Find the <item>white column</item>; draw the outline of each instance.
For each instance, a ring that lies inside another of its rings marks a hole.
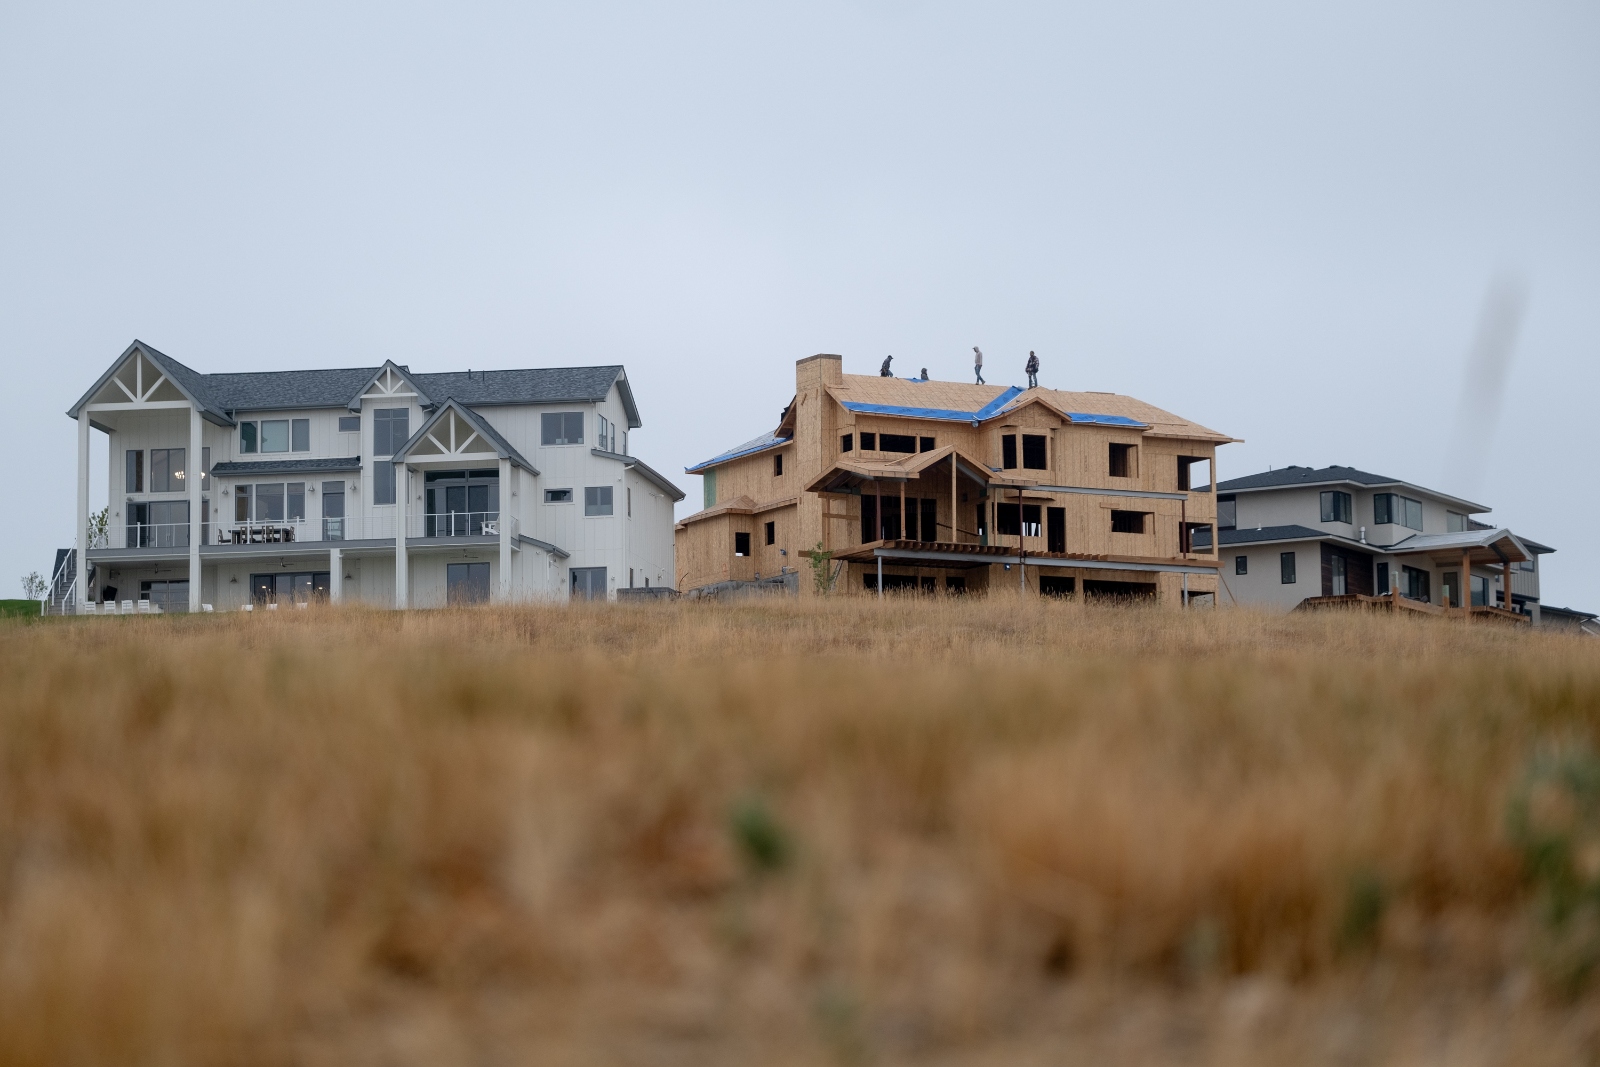
[[[511,516],[515,508],[512,497],[512,487],[513,468],[509,459],[502,458],[500,462],[499,538],[500,543],[499,578],[499,602],[509,603],[511,599],[511,564],[512,552],[511,529]]]
[[[204,516],[203,510],[201,466],[202,458],[202,420],[198,407],[191,405],[190,410],[189,445],[185,466],[185,476],[188,483],[190,504],[189,541],[189,611],[196,614],[201,610],[201,572],[200,551]]]
[[[329,599],[330,603],[337,604],[342,601],[342,552],[335,542],[335,546],[330,548]]]
[[[395,578],[395,605],[398,610],[408,608],[408,561],[406,544],[407,514],[409,499],[409,474],[404,462],[396,464],[394,475],[396,480]]]
[[[75,570],[75,584],[76,598],[73,610],[81,613],[90,600],[90,591],[88,587],[87,564],[89,506],[89,455],[90,415],[86,408],[78,415],[78,469],[76,535],[73,543],[76,547]]]

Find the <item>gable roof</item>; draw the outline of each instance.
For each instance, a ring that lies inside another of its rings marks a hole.
[[[213,422],[232,426],[236,412],[351,407],[389,365],[415,386],[425,407],[433,406],[437,398],[453,397],[465,405],[480,406],[523,404],[592,403],[604,401],[615,384],[631,429],[642,425],[623,365],[458,372],[412,373],[408,367],[387,361],[382,366],[322,369],[201,374],[136,339],[67,413],[73,419],[131,355],[140,350]]]
[[[453,411],[490,445],[499,459],[509,459],[534,475],[540,474],[483,416],[453,398],[448,398],[440,404],[411,437],[394,452],[393,459],[398,461],[408,456],[412,448],[428,437],[430,430]]]
[[[68,417],[77,418],[81,411],[135,352],[140,353],[160,370],[209,421],[224,425],[233,425],[223,405],[218,404],[206,380],[207,376],[193,370],[139,340],[135,339],[76,403],[67,411]]]
[[[1245,492],[1275,488],[1346,484],[1367,488],[1388,487],[1392,486],[1405,488],[1462,506],[1469,513],[1489,513],[1491,508],[1398,479],[1345,466],[1334,465],[1318,469],[1293,465],[1284,468],[1218,482],[1216,489],[1220,492]]]
[[[861,413],[957,421],[980,422],[1001,417],[1037,400],[1044,403],[1074,423],[1134,427],[1152,436],[1177,437],[1223,443],[1237,440],[1137,399],[1122,394],[998,386],[846,374],[841,384],[827,386],[828,393],[845,408]]]

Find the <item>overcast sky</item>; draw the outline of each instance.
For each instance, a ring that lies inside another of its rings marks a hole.
[[[0,534],[0,597],[72,539],[75,429],[63,412],[136,336],[202,372],[374,365],[388,357],[422,371],[625,363],[645,420],[632,448],[699,500],[699,481],[681,468],[771,428],[792,391],[795,358],[842,352],[847,371],[871,374],[890,352],[898,370],[967,379],[972,344],[984,347],[991,383],[1019,383],[1029,348],[1043,360],[1042,385],[1128,393],[1240,438],[1218,460],[1223,478],[1289,464],[1349,464],[1468,496],[1494,507],[1492,520],[1559,549],[1545,561],[1544,600],[1600,611],[1596,414],[1600,373],[1600,5],[1591,3],[1083,4],[887,3],[575,5],[236,4],[82,6],[11,1],[0,7],[0,355],[12,404],[0,435],[14,475]],[[1466,377],[1489,293],[1525,293],[1502,391]],[[97,439],[95,503],[105,501],[104,438]],[[1463,394],[1474,407],[1466,442],[1454,429]]]

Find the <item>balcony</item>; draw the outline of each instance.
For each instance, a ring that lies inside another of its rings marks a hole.
[[[232,522],[219,527],[214,542],[218,545],[276,545],[393,539],[396,525],[393,516],[382,515],[367,517],[332,517],[317,519],[269,519]]]
[[[515,515],[502,516],[498,511],[448,511],[408,516],[408,540],[417,538],[434,539],[471,539],[499,541],[502,523],[510,523],[510,535],[513,541],[520,535],[520,523]]]

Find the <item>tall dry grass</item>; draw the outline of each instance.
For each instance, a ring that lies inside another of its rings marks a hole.
[[[1575,638],[1429,620],[1107,609],[995,597],[991,600],[653,605],[392,614],[357,610],[0,625],[0,1065],[255,1063],[1571,1063],[1600,1054],[1591,972],[1600,955],[1600,646]]]

